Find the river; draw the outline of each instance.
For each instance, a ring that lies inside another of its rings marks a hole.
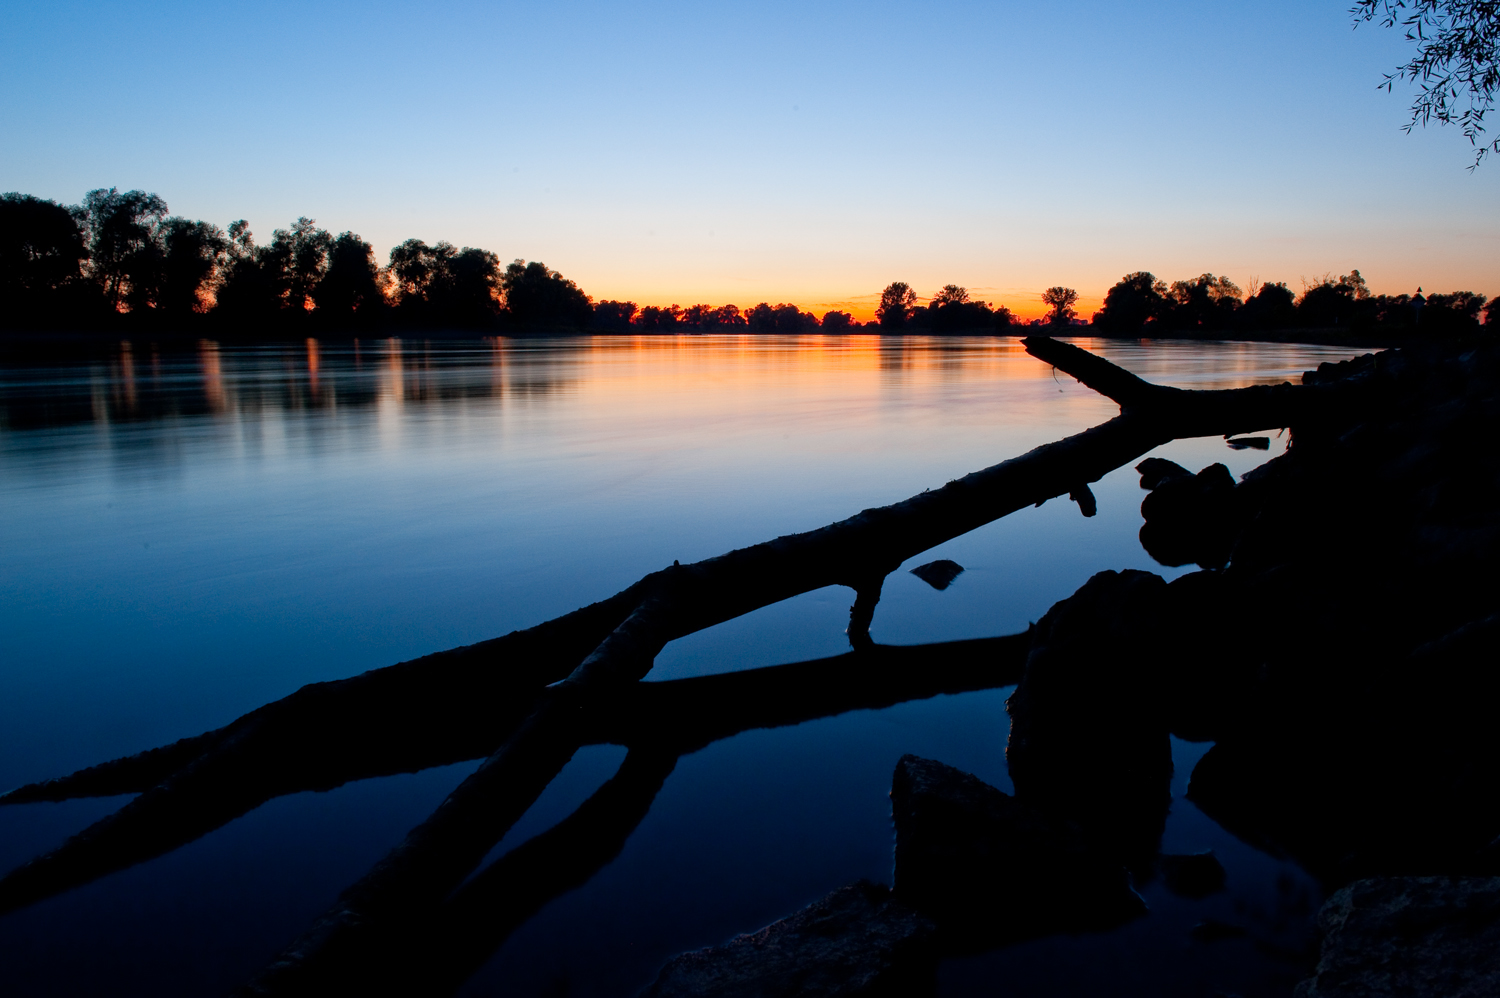
[[[1116,406],[1027,355],[1016,338],[701,336],[448,340],[392,339],[160,350],[141,340],[70,361],[8,360],[0,370],[0,791],[208,730],[308,682],[337,678],[529,626],[615,592],[644,574],[888,504],[1113,417]],[[581,888],[555,900],[511,937],[462,994],[626,996],[649,981],[668,956],[757,928],[858,877],[891,881],[890,774],[901,753],[932,756],[1007,789],[1005,689],[943,697],[729,738],[683,759],[619,857]],[[0,972],[6,995],[218,995],[247,979],[421,820],[477,761],[278,799],[174,852],[0,919]],[[1197,902],[1142,884],[1151,915],[1109,934],[1041,940],[941,967],[942,995],[1013,994],[1285,995],[1300,970],[1318,889],[1297,867],[1251,850],[1178,798],[1163,843],[1170,852],[1213,849],[1229,871],[1228,891]],[[889,579],[871,631],[877,641],[900,644],[1014,633],[1102,569],[1143,568],[1176,578],[1141,551],[1138,478],[1128,467],[1095,484],[1099,515],[1086,519],[1064,498],[1007,517],[922,555]],[[668,645],[647,679],[660,680],[840,654],[851,591],[833,588],[795,598]],[[1282,344],[1077,340],[1155,383],[1203,389],[1278,382],[1359,350]],[[125,799],[0,807],[0,871],[56,846]],[[563,817],[614,771],[624,750],[584,749],[496,851],[503,852]],[[1218,438],[1174,442],[1156,452],[1195,470],[1218,461],[1240,475],[1286,446],[1272,427],[1271,451],[1231,450]],[[967,570],[941,592],[904,570],[941,557]],[[1205,746],[1174,741],[1177,797]],[[1236,925],[1244,936],[1194,942],[1188,930],[1204,921]],[[1235,627],[1276,608],[1238,607]]]

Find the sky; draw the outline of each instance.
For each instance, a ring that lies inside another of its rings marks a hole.
[[[1410,50],[1399,32],[1351,22],[1347,0],[1243,3],[714,2],[135,3],[0,1],[0,187],[75,204],[98,186],[156,191],[177,214],[225,225],[243,217],[262,241],[301,215],[370,240],[382,262],[391,246],[414,236],[547,263],[595,297],[653,304],[790,302],[816,312],[838,307],[866,319],[885,284],[903,279],[925,297],[950,282],[1025,316],[1042,315],[1041,291],[1058,283],[1078,289],[1085,316],[1124,273],[1146,269],[1169,281],[1214,272],[1240,283],[1283,280],[1293,288],[1358,267],[1377,293],[1466,290],[1500,295],[1500,156],[1471,173],[1472,149],[1455,128],[1404,131],[1411,90],[1377,87]]]

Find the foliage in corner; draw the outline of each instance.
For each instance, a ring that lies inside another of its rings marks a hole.
[[[1407,39],[1418,45],[1416,56],[1387,76],[1382,86],[1389,92],[1395,80],[1407,80],[1421,87],[1411,106],[1412,117],[1405,130],[1432,122],[1458,125],[1476,149],[1474,168],[1489,152],[1500,152],[1500,138],[1484,141],[1484,119],[1494,106],[1495,93],[1500,84],[1500,5],[1496,0],[1361,0],[1349,10],[1357,23],[1377,21],[1384,27],[1403,26]]]

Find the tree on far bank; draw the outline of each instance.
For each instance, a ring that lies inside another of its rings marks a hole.
[[[380,269],[375,260],[373,247],[354,233],[346,231],[333,239],[328,252],[327,270],[312,292],[317,314],[322,322],[332,328],[347,328],[357,325],[367,325],[386,309],[386,300]]]
[[[820,328],[827,333],[847,332],[854,327],[854,321],[851,313],[835,310],[831,310],[824,313],[820,321]]]
[[[85,281],[83,268],[88,256],[84,233],[74,212],[53,201],[13,192],[0,195],[0,326],[15,328],[47,328],[88,313],[90,304],[102,305],[91,282]]]
[[[1133,272],[1125,276],[1107,291],[1100,311],[1094,314],[1092,322],[1102,329],[1123,334],[1140,334],[1149,325],[1160,324],[1171,309],[1167,285],[1149,272]]]
[[[1247,298],[1237,313],[1237,323],[1249,330],[1271,330],[1291,328],[1297,320],[1296,296],[1284,282],[1266,282]]]
[[[157,307],[165,314],[181,317],[207,311],[212,302],[211,293],[230,244],[224,232],[214,225],[181,217],[170,217],[161,225],[162,255],[156,299]]]
[[[116,312],[152,307],[162,253],[156,237],[157,226],[167,217],[167,203],[157,195],[139,190],[120,193],[117,188],[100,189],[87,192],[81,208],[89,242],[91,274]]]
[[[1060,286],[1053,286],[1042,293],[1042,300],[1050,309],[1047,319],[1048,324],[1055,326],[1067,326],[1076,315],[1071,306],[1077,302],[1078,294],[1076,290]]]
[[[566,328],[581,329],[588,326],[593,316],[593,305],[589,298],[575,283],[537,261],[529,262],[518,259],[507,266],[501,280],[505,298],[505,317],[510,323],[525,328]]]
[[[1241,289],[1226,277],[1217,277],[1209,272],[1187,281],[1175,281],[1167,294],[1172,307],[1167,314],[1170,326],[1175,329],[1205,332],[1227,330],[1232,326],[1236,309],[1241,305]]]
[[[743,313],[750,331],[765,333],[801,333],[818,331],[819,325],[817,317],[811,313],[801,311],[795,305],[782,303],[773,306],[765,302],[761,302]]]
[[[1468,291],[1459,291],[1446,294],[1434,294],[1426,296],[1426,306],[1422,310],[1419,325],[1420,332],[1424,335],[1437,336],[1451,336],[1460,335],[1479,329],[1480,315],[1486,305],[1487,296]]]
[[[622,332],[628,331],[631,327],[631,323],[637,311],[637,303],[625,301],[605,300],[594,304],[593,327],[603,330]]]
[[[950,283],[940,289],[933,297],[923,313],[912,318],[913,323],[923,325],[935,333],[950,334],[969,332],[989,332],[1010,324],[1011,317],[1008,310],[1003,310],[1003,317],[990,307],[989,303],[972,299],[967,289]]]
[[[905,282],[897,281],[890,284],[883,290],[875,314],[881,327],[890,329],[903,327],[911,317],[917,301],[916,292]]]

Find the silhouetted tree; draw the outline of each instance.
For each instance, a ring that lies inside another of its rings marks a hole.
[[[167,203],[157,195],[135,190],[120,194],[116,188],[92,190],[86,194],[82,208],[89,239],[91,277],[99,283],[107,300],[116,311],[143,309],[154,305],[163,253],[157,237],[157,228],[167,215]]]
[[[811,313],[802,311],[794,305],[783,303],[772,306],[763,301],[745,312],[745,317],[750,331],[764,333],[794,333],[815,332],[818,328],[818,318]]]
[[[317,228],[313,219],[301,217],[288,229],[275,230],[270,256],[278,262],[282,261],[285,289],[285,306],[296,312],[305,312],[313,307],[313,292],[326,272],[328,254],[334,239],[326,230]]]
[[[741,329],[747,326],[747,320],[738,307],[732,304],[728,304],[715,309],[708,315],[707,320],[710,328],[719,329]]]
[[[636,324],[641,330],[649,332],[662,332],[676,330],[683,309],[674,304],[666,307],[646,306],[642,308],[636,320]]]
[[[283,306],[283,294],[278,273],[263,265],[261,248],[256,245],[253,234],[245,220],[237,220],[228,227],[228,248],[215,298],[213,314],[218,320],[232,324],[245,324],[270,320]]]
[[[1138,335],[1151,326],[1159,325],[1171,311],[1167,285],[1149,272],[1135,272],[1126,275],[1107,292],[1101,310],[1093,315],[1093,323],[1106,331],[1129,335]]]
[[[932,299],[927,307],[925,316],[913,318],[914,324],[923,324],[935,332],[945,334],[993,330],[996,326],[996,315],[987,302],[973,300],[966,288],[951,284],[941,289]]]
[[[1241,289],[1226,277],[1217,277],[1209,272],[1191,280],[1173,282],[1167,296],[1172,304],[1168,321],[1172,329],[1202,331],[1227,330],[1233,325],[1235,311],[1241,304]]]
[[[543,263],[534,261],[529,263],[519,259],[508,265],[501,279],[505,296],[505,315],[511,323],[524,328],[585,328],[592,318],[593,309],[591,300],[574,282],[547,268]]]
[[[230,224],[228,260],[214,310],[216,316],[233,323],[259,323],[278,318],[283,321],[298,321],[306,317],[314,302],[314,292],[326,273],[333,238],[326,230],[318,229],[312,219],[301,217],[290,228],[274,230],[270,245],[257,246],[247,225],[243,220]]]
[[[1484,310],[1484,325],[1486,329],[1491,331],[1500,330],[1500,296],[1489,301]]]
[[[495,324],[502,312],[501,297],[505,292],[506,276],[501,270],[498,256],[489,251],[467,247],[460,250],[445,241],[429,246],[420,240],[410,239],[391,250],[389,270],[394,280],[398,311],[402,321],[408,325],[482,328]],[[520,293],[523,310],[529,301],[527,288],[522,287]]]
[[[345,328],[371,325],[385,309],[386,301],[379,268],[375,261],[373,247],[351,232],[346,231],[333,239],[327,254],[327,269],[312,292],[319,321],[332,328]]]
[[[1426,296],[1426,306],[1421,313],[1419,329],[1422,334],[1428,336],[1453,336],[1476,331],[1479,326],[1479,317],[1487,302],[1487,296],[1466,291],[1459,291],[1447,294],[1433,294]]]
[[[14,328],[51,326],[86,314],[92,285],[83,278],[83,264],[88,258],[84,234],[73,211],[52,201],[12,192],[0,195],[0,324]]]
[[[1284,282],[1264,283],[1248,298],[1236,313],[1237,322],[1246,329],[1261,330],[1286,329],[1294,325],[1297,319],[1296,297]]]
[[[637,306],[634,302],[607,300],[594,304],[593,327],[603,330],[622,332],[629,330],[633,319],[637,311]]]
[[[882,328],[893,329],[904,327],[911,317],[917,301],[916,293],[907,283],[898,281],[890,284],[882,292],[880,302],[876,310],[876,317]]]
[[[716,309],[712,306],[705,304],[695,304],[681,311],[678,324],[685,329],[696,331],[704,331],[713,327]]]
[[[431,247],[421,240],[412,238],[392,248],[389,255],[389,271],[393,278],[397,305],[408,317],[417,317],[428,310],[429,297],[434,287],[445,280],[448,262],[458,251],[445,241]]]
[[[1306,289],[1297,304],[1297,320],[1299,325],[1308,328],[1339,327],[1352,327],[1370,324],[1373,320],[1375,308],[1366,283],[1357,269],[1350,274],[1337,277],[1325,276],[1316,284]]]
[[[820,323],[820,328],[827,333],[845,332],[851,329],[854,324],[852,314],[845,312],[832,310],[824,313]]]
[[[490,251],[465,246],[448,260],[447,280],[439,285],[438,312],[449,324],[464,328],[480,328],[495,324],[502,311],[501,302],[504,280],[498,255]],[[579,326],[586,324],[592,312],[584,295],[583,307],[575,320]]]
[[[1475,167],[1489,151],[1500,152],[1500,138],[1481,143],[1485,116],[1493,109],[1495,93],[1500,86],[1500,4],[1491,0],[1358,0],[1352,10],[1357,24],[1378,19],[1387,28],[1400,23],[1406,30],[1406,37],[1418,45],[1417,55],[1385,77],[1384,87],[1389,92],[1394,80],[1403,79],[1420,85],[1406,129],[1435,120],[1443,125],[1457,124],[1476,149]]]
[[[207,311],[211,304],[210,295],[230,244],[223,231],[211,224],[179,217],[172,217],[165,220],[159,228],[163,250],[156,299],[157,307],[166,314],[180,316]]]
[[[1047,319],[1048,324],[1055,326],[1067,326],[1076,315],[1071,306],[1076,303],[1079,294],[1073,289],[1055,285],[1042,293],[1042,300],[1050,309]]]

